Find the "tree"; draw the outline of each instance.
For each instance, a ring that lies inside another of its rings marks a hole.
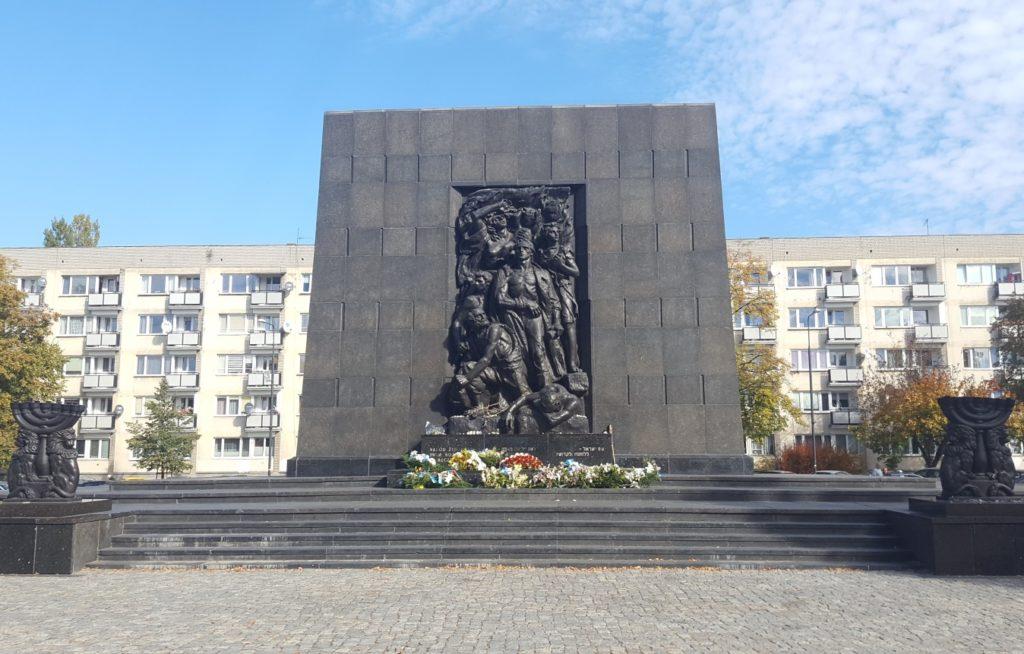
[[[65,359],[60,349],[49,337],[56,314],[37,307],[22,307],[25,294],[16,287],[9,262],[0,256],[0,469],[6,470],[13,450],[18,428],[11,411],[11,403],[23,401],[51,401],[57,399],[63,390],[63,367]]]
[[[156,471],[161,479],[168,474],[180,474],[191,469],[190,457],[199,435],[185,430],[182,425],[183,419],[191,415],[190,411],[176,408],[166,380],[162,379],[153,398],[146,402],[147,417],[142,421],[129,423],[128,430],[132,435],[127,444],[135,452],[141,467],[149,471]]]
[[[53,218],[50,227],[44,230],[44,247],[95,247],[99,244],[100,232],[99,222],[92,220],[88,214],[76,214],[70,223],[63,218]]]
[[[1024,398],[1024,299],[1013,299],[1003,309],[998,319],[993,323],[992,332],[998,345],[1000,369],[996,377],[999,389],[1007,392],[1015,398]]]
[[[755,443],[762,443],[787,427],[790,420],[801,421],[801,414],[785,390],[789,365],[777,355],[773,346],[759,343],[740,343],[736,349],[736,360],[744,435]],[[744,325],[772,328],[776,324],[777,316],[774,290],[765,283],[768,278],[767,263],[743,251],[729,255],[729,277],[732,312]]]
[[[891,468],[897,467],[904,456],[906,444],[912,439],[920,449],[926,467],[937,467],[942,459],[947,421],[936,400],[944,396],[973,396],[986,397],[991,394],[991,384],[987,382],[975,382],[972,378],[958,377],[953,369],[918,366],[912,350],[908,368],[896,370],[869,369],[858,393],[858,404],[862,417],[862,423],[853,427],[852,431],[858,440],[871,449]]]

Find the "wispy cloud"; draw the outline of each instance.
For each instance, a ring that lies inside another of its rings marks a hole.
[[[884,232],[919,232],[926,218],[935,232],[1024,231],[1024,3],[1017,0],[797,0],[709,1],[633,0],[583,3],[552,0],[452,0],[448,2],[394,0],[377,4],[377,16],[415,36],[456,32],[484,19],[542,28],[546,24],[574,24],[570,37],[613,41],[655,39],[667,54],[662,73],[671,77],[678,89],[667,101],[714,100],[718,105],[725,174],[729,180],[748,185],[755,181],[777,211],[797,205],[803,214],[813,206],[829,207],[844,220],[843,231]]]

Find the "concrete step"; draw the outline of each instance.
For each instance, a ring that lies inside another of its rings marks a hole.
[[[109,484],[111,492],[131,492],[159,490],[185,492],[204,490],[235,490],[291,489],[356,488],[367,488],[385,485],[386,477],[379,475],[369,476],[301,477],[196,477],[123,481],[114,481]]]

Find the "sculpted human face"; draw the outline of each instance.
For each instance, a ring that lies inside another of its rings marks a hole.
[[[521,263],[525,263],[530,261],[532,257],[533,253],[532,247],[528,247],[524,245],[518,245],[515,249],[515,256]]]
[[[498,214],[491,214],[487,219],[487,225],[491,231],[502,231],[506,229],[507,225],[507,220],[504,214],[496,213]]]
[[[560,226],[554,223],[545,223],[541,230],[542,235],[550,242],[558,242],[560,239],[560,233],[561,231]]]
[[[467,322],[473,329],[478,330],[486,326],[488,322],[487,318],[483,311],[476,309],[472,309],[467,315]]]
[[[477,294],[482,293],[487,290],[491,279],[486,275],[478,274],[473,276],[471,283],[471,290]]]
[[[558,408],[559,404],[559,392],[554,387],[549,387],[544,389],[540,397],[540,402],[541,406],[544,411],[552,411]]]

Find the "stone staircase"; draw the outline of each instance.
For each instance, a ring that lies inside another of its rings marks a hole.
[[[636,490],[564,490],[492,491],[486,489],[411,491],[374,487],[379,480],[368,478],[301,480],[183,480],[125,483],[97,494],[115,499],[115,511],[125,514],[125,527],[92,565],[103,568],[283,568],[493,564],[595,566],[706,566],[743,568],[802,567],[907,568],[916,564],[887,524],[886,509],[906,506],[906,497],[935,495],[932,482],[888,485],[888,481],[814,479],[758,482],[717,477],[669,479],[656,488]]]

